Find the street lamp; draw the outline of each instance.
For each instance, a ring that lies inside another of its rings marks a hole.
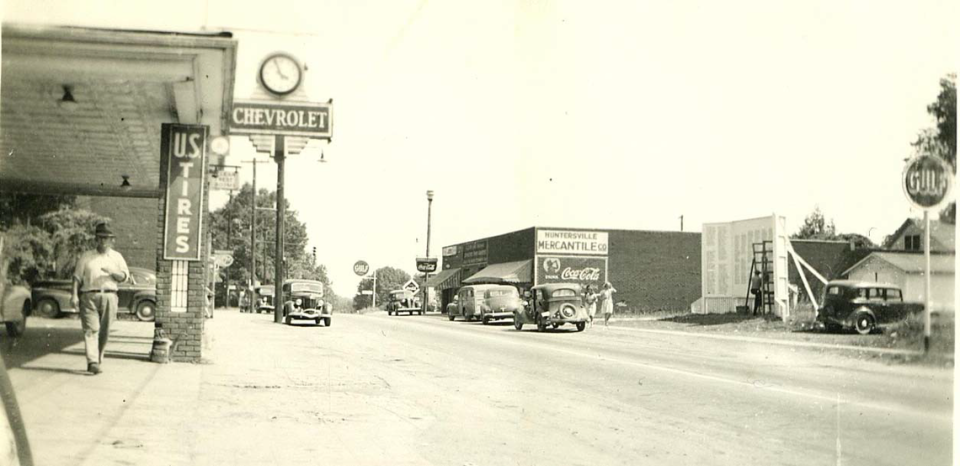
[[[431,209],[434,192],[431,190],[427,190],[426,193],[428,204],[427,232],[426,241],[426,258],[429,258],[431,225]],[[430,274],[426,271],[424,274],[423,298],[422,300],[423,312],[426,313],[428,309],[427,303],[429,294],[428,293],[428,288],[427,281]]]

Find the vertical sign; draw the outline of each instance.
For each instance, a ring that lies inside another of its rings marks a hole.
[[[164,155],[168,162],[168,171],[166,191],[166,218],[164,234],[164,260],[200,260],[202,200],[206,158],[205,150],[208,127],[201,125],[164,124],[161,145],[166,150]]]

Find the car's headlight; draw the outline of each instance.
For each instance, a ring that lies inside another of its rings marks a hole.
[[[560,310],[560,314],[565,318],[571,318],[575,316],[576,312],[576,308],[571,305],[567,304],[562,306]]]

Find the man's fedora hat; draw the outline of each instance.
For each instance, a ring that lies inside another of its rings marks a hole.
[[[95,236],[100,237],[115,237],[115,234],[111,231],[106,223],[101,223],[96,226]]]

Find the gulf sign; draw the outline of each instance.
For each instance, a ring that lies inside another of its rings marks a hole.
[[[909,160],[904,170],[902,183],[904,192],[913,205],[922,209],[935,209],[947,200],[952,187],[953,175],[951,167],[941,158],[930,156],[921,156]]]
[[[537,230],[537,254],[560,254],[567,255],[571,254],[584,255],[608,255],[608,232],[560,230]]]
[[[235,101],[229,117],[229,133],[235,134],[285,135],[324,139],[329,139],[332,135],[332,103],[283,103],[267,101]]]
[[[203,197],[206,163],[206,141],[208,134],[208,126],[199,125],[162,124],[161,146],[162,156],[167,162],[166,199],[163,259],[195,261],[200,260],[201,232],[201,217],[203,209]]]

